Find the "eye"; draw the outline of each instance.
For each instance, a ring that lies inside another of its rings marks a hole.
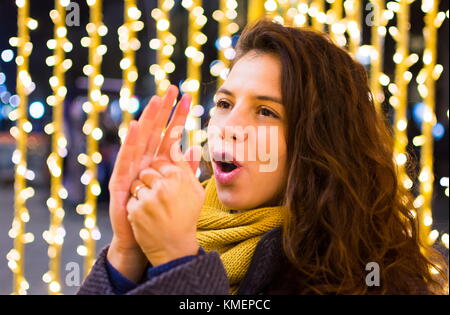
[[[265,116],[271,117],[278,118],[280,117],[271,110],[267,108],[263,107],[260,108],[260,113],[264,116]]]
[[[220,100],[216,102],[216,106],[219,108],[227,109],[232,105],[228,102],[223,100]]]

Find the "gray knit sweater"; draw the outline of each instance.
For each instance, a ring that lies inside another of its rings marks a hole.
[[[217,251],[210,251],[188,262],[173,268],[153,278],[146,281],[126,294],[132,295],[222,295],[229,294],[229,283],[224,266]],[[249,295],[264,294],[267,287],[280,265],[281,243],[281,228],[276,228],[264,234],[258,243],[251,263],[247,272],[239,287],[238,295]],[[77,293],[81,295],[114,295],[113,287],[106,269],[106,258],[108,247],[105,247],[101,252],[92,269]]]
[[[229,294],[229,283],[224,266],[217,251],[210,251],[188,262],[184,263],[142,283],[127,293],[129,295],[224,295]],[[258,243],[248,270],[239,287],[237,295],[284,294],[296,294],[301,280],[296,277],[294,272],[290,272],[282,251],[281,234],[281,228],[276,228],[264,234]],[[106,258],[108,246],[101,251],[98,259],[77,293],[81,295],[113,295],[114,291],[106,267]],[[431,294],[426,288],[414,281],[410,281],[410,286],[416,294]],[[402,292],[391,292],[388,294],[402,294]]]

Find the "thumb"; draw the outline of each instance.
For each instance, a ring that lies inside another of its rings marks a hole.
[[[202,150],[201,146],[197,145],[192,145],[194,146],[189,147],[184,154],[184,158],[191,168],[194,174],[195,175],[199,165],[201,158]]]

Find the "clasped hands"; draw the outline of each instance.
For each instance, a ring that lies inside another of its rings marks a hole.
[[[185,92],[177,106],[164,133],[164,131],[178,93],[176,86],[171,85],[163,99],[154,95],[139,119],[130,123],[127,135],[119,151],[109,185],[110,196],[110,217],[114,236],[107,254],[108,261],[125,276],[131,280],[138,281],[148,261],[153,267],[184,256],[197,254],[199,247],[196,237],[197,220],[205,197],[205,191],[194,174],[198,167],[201,150],[200,146],[192,146],[183,154],[180,147],[182,132],[189,110],[192,97]]]

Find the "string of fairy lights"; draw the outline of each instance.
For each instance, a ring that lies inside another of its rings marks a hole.
[[[101,188],[98,179],[98,165],[102,160],[102,156],[99,150],[99,141],[103,136],[103,132],[99,125],[99,118],[100,112],[105,110],[109,102],[108,96],[101,93],[101,88],[105,79],[101,73],[101,65],[103,56],[107,51],[107,46],[101,43],[101,37],[107,35],[108,29],[102,22],[102,0],[86,0],[89,7],[89,22],[86,26],[86,30],[89,36],[82,38],[81,42],[82,46],[89,48],[88,55],[89,62],[83,69],[84,74],[88,77],[88,100],[84,102],[82,107],[87,116],[87,119],[84,124],[82,130],[86,137],[86,153],[81,153],[78,157],[78,162],[85,166],[85,171],[81,177],[81,183],[86,186],[85,195],[85,202],[77,206],[77,213],[84,216],[84,225],[79,234],[84,242],[84,244],[77,247],[77,253],[81,256],[85,256],[84,265],[84,274],[87,275],[94,262],[96,251],[95,242],[100,238],[100,234],[97,224],[97,198],[101,192]]]
[[[395,110],[395,116],[393,125],[394,135],[394,150],[395,160],[398,167],[399,181],[406,189],[411,189],[413,185],[413,181],[407,173],[405,168],[407,160],[407,153],[408,140],[407,131],[408,121],[407,117],[408,97],[408,86],[411,78],[409,68],[415,64],[419,58],[417,54],[410,54],[409,49],[409,18],[410,4],[413,2],[409,0],[400,0],[399,2],[391,3],[387,3],[396,14],[397,18],[397,26],[389,26],[389,33],[396,42],[396,50],[393,56],[393,60],[395,64],[395,82],[389,83],[388,90],[392,95],[389,99],[389,103]],[[411,209],[413,215],[416,216],[416,211]]]
[[[278,4],[280,8],[280,16],[283,17],[283,24],[287,26],[292,26],[293,22],[293,16],[291,11],[288,10],[293,6],[293,3],[289,0],[278,0]]]
[[[378,111],[386,100],[395,112],[393,130],[395,135],[394,156],[398,168],[400,184],[410,190],[415,182],[405,171],[408,156],[408,89],[414,78],[424,106],[421,134],[412,139],[412,144],[420,149],[419,191],[411,211],[416,217],[421,229],[421,239],[430,245],[439,239],[448,249],[448,234],[433,229],[432,208],[432,197],[435,180],[433,173],[433,128],[437,125],[435,85],[444,67],[437,63],[437,50],[438,30],[449,13],[439,11],[439,0],[370,0],[372,19],[363,18],[363,0],[264,0],[248,0],[247,21],[251,22],[265,15],[282,24],[296,27],[309,26],[330,33],[330,37],[369,68],[370,85]],[[50,216],[49,229],[43,232],[43,238],[48,244],[49,270],[41,277],[47,285],[49,294],[61,294],[61,252],[65,236],[63,221],[65,214],[63,203],[69,194],[63,184],[63,162],[68,153],[63,124],[64,101],[67,91],[64,74],[72,67],[72,61],[64,56],[74,48],[67,37],[69,30],[64,23],[69,0],[55,0],[55,8],[49,13],[54,25],[54,36],[46,45],[54,53],[46,59],[46,64],[54,70],[49,80],[52,92],[46,101],[53,113],[52,121],[43,129],[51,138],[51,151],[47,159],[50,176],[50,196],[47,201]],[[89,272],[96,255],[96,242],[101,236],[97,223],[97,197],[102,193],[98,177],[98,165],[103,160],[98,146],[104,134],[100,126],[101,113],[110,105],[108,96],[101,91],[105,79],[101,72],[102,58],[108,49],[101,39],[109,32],[102,20],[102,0],[86,0],[89,7],[89,22],[86,26],[87,36],[81,39],[81,45],[89,50],[88,63],[82,69],[88,80],[87,101],[81,106],[87,117],[82,129],[86,137],[86,152],[78,155],[77,161],[86,168],[80,179],[86,190],[84,202],[76,207],[76,212],[85,218],[79,234],[84,243],[77,248],[77,253],[84,258],[84,276]],[[9,131],[16,140],[17,147],[12,157],[15,166],[14,217],[9,235],[14,241],[14,248],[7,253],[8,265],[13,273],[13,294],[26,294],[29,287],[24,270],[25,244],[34,241],[33,234],[27,233],[25,227],[31,218],[25,202],[34,195],[34,189],[27,184],[35,175],[27,166],[27,140],[33,124],[27,119],[28,97],[35,87],[28,70],[29,59],[33,46],[28,31],[38,28],[38,22],[29,16],[29,0],[16,0],[18,11],[18,36],[10,39],[11,46],[17,47],[17,95],[20,100],[18,107],[9,113],[8,118],[17,123]],[[137,35],[145,26],[140,19],[143,14],[150,14],[154,21],[156,36],[149,41],[149,47],[155,51],[156,60],[148,69],[155,82],[156,94],[162,95],[170,84],[169,77],[177,68],[172,58],[177,39],[171,31],[171,13],[176,4],[174,0],[158,0],[157,7],[146,13],[138,9],[137,0],[124,0],[123,24],[117,30],[122,57],[118,64],[123,73],[119,102],[122,115],[118,133],[119,138],[123,139],[136,108],[135,84],[139,78],[136,63],[136,52],[142,47]],[[187,74],[179,89],[193,95],[193,103],[185,126],[188,133],[188,145],[199,144],[206,139],[206,131],[201,129],[201,117],[206,113],[200,98],[203,65],[205,57],[202,48],[209,39],[202,31],[208,20],[204,12],[202,0],[182,0],[181,4],[188,13],[187,45],[184,51],[187,65]],[[212,17],[219,25],[216,39],[217,57],[209,66],[210,74],[217,79],[217,84],[221,85],[229,73],[229,63],[235,57],[234,40],[240,26],[237,18],[241,3],[235,0],[218,0],[219,8],[212,13]],[[410,7],[415,2],[420,2],[425,24],[423,31],[424,48],[422,53],[410,51]],[[392,58],[396,67],[392,78],[383,72],[384,44],[387,34],[395,40],[395,51]],[[370,45],[361,45],[363,22],[370,23]],[[410,69],[420,61],[423,67],[415,77]],[[439,180],[448,198],[448,176]]]
[[[232,35],[239,31],[239,25],[234,21],[237,17],[237,11],[238,3],[234,0],[219,0],[219,9],[213,12],[212,18],[217,21],[219,25],[218,28],[218,37],[216,46],[218,50],[218,59],[211,64],[210,71],[211,75],[217,78],[217,86],[220,86],[227,77],[229,70],[229,61],[234,58],[235,52],[232,46]]]
[[[122,122],[119,128],[119,136],[123,141],[130,122],[133,118],[133,110],[132,106],[137,100],[134,95],[135,83],[138,78],[138,72],[135,63],[135,52],[142,46],[137,36],[137,32],[141,31],[144,27],[144,23],[138,19],[142,16],[142,12],[137,7],[136,0],[125,0],[124,5],[124,24],[118,28],[119,42],[119,46],[123,53],[123,57],[119,64],[122,71],[122,77],[123,83],[120,92],[120,98],[119,102],[122,113]]]
[[[188,12],[188,18],[189,22],[188,29],[188,38],[187,47],[185,50],[185,55],[187,59],[187,77],[181,86],[181,91],[192,94],[192,102],[191,109],[187,118],[185,126],[188,133],[188,146],[197,145],[201,143],[205,139],[206,135],[205,131],[201,129],[201,117],[204,113],[204,109],[200,104],[200,93],[201,69],[204,59],[204,55],[200,48],[207,42],[207,37],[201,30],[207,21],[202,4],[202,0],[183,0],[182,5]]]
[[[51,136],[51,152],[47,159],[47,163],[51,177],[50,188],[50,197],[47,201],[47,205],[50,213],[50,224],[49,229],[43,232],[43,238],[48,243],[49,269],[42,277],[44,282],[48,283],[48,292],[51,294],[58,294],[61,290],[61,274],[60,270],[62,245],[64,241],[65,231],[64,227],[62,223],[65,213],[63,205],[63,201],[69,195],[62,182],[63,164],[63,160],[67,155],[67,140],[64,134],[64,120],[63,116],[64,106],[64,102],[67,91],[65,84],[65,73],[72,65],[72,61],[65,58],[65,53],[71,51],[73,47],[72,43],[67,39],[67,29],[65,26],[66,8],[71,1],[65,1],[55,0],[55,9],[50,12],[50,16],[54,24],[54,38],[47,42],[48,48],[53,50],[54,54],[46,59],[47,66],[53,67],[53,75],[49,80],[53,93],[47,99],[47,104],[52,106],[53,117],[52,122],[46,125],[44,131]]]
[[[291,25],[291,19],[289,15],[288,16],[288,11],[291,6],[291,5],[290,1],[284,0],[280,0],[276,1],[270,0],[272,1],[265,1],[264,5],[266,12],[266,16],[275,21],[279,23],[287,26]]]
[[[309,16],[310,16],[312,20],[312,24],[313,28],[319,30],[324,31],[325,29],[325,25],[327,20],[327,16],[325,10],[325,4],[324,0],[311,0],[311,4],[308,8],[308,3],[303,6],[307,8],[307,12]]]
[[[387,76],[382,72],[383,64],[383,48],[384,38],[386,34],[386,28],[387,20],[384,14],[384,10],[385,0],[370,0],[373,10],[373,18],[371,30],[371,47],[370,58],[371,62],[370,67],[370,86],[375,106],[378,112],[381,113],[381,105],[384,100],[384,92],[381,86],[387,84],[386,80]]]
[[[333,0],[331,3],[331,7],[328,13],[330,17],[329,21],[327,21],[328,25],[331,21],[331,32],[332,38],[337,44],[341,46],[345,46],[346,42],[345,33],[345,27],[343,17],[343,4],[342,0]]]
[[[423,0],[421,4],[421,8],[425,15],[425,26],[423,30],[424,44],[424,49],[422,57],[423,67],[417,78],[418,87],[418,91],[423,99],[424,105],[424,118],[422,124],[422,133],[424,140],[420,151],[420,171],[419,175],[420,191],[415,201],[418,203],[419,208],[418,215],[418,219],[421,225],[422,241],[431,245],[439,237],[439,233],[436,229],[430,232],[433,221],[432,214],[432,197],[434,180],[433,163],[433,150],[434,144],[432,130],[437,122],[435,111],[435,83],[439,78],[443,69],[442,65],[436,64],[437,54],[437,30],[442,24],[445,18],[445,14],[438,12],[438,7],[439,1],[435,0]]]
[[[248,8],[247,21],[250,23],[261,17],[265,15],[265,1],[255,0],[248,0]]]
[[[171,84],[168,78],[169,74],[175,71],[175,64],[170,59],[174,51],[174,46],[177,40],[175,36],[170,31],[170,11],[174,5],[174,0],[158,0],[158,7],[153,9],[150,14],[156,23],[156,38],[152,38],[149,43],[150,48],[156,51],[156,62],[150,66],[149,71],[154,78],[156,86],[156,94],[162,96]]]
[[[307,6],[306,1],[302,0],[297,2],[297,6],[295,6],[293,2],[287,1],[279,2],[282,8],[282,12],[281,17],[285,16],[284,17],[284,24],[288,26],[299,27],[303,27],[306,23],[306,17],[305,4]]]
[[[16,5],[18,8],[18,37],[10,39],[10,44],[17,47],[18,54],[16,59],[17,71],[16,89],[19,100],[18,108],[10,115],[11,120],[15,120],[18,123],[10,129],[10,133],[16,140],[16,149],[13,154],[12,160],[15,165],[14,205],[15,209],[13,222],[8,234],[14,241],[14,248],[8,252],[7,256],[8,262],[8,267],[13,271],[13,294],[26,294],[29,288],[29,284],[25,277],[25,244],[30,243],[35,239],[33,233],[26,233],[26,223],[29,222],[30,218],[26,203],[29,198],[33,197],[35,190],[31,187],[27,187],[27,180],[34,173],[27,168],[27,143],[28,135],[32,130],[32,124],[27,118],[27,114],[28,96],[32,89],[30,89],[33,83],[29,71],[29,58],[33,48],[33,45],[30,40],[29,29],[33,30],[37,28],[38,22],[29,16],[29,1],[25,0],[17,0]]]
[[[362,19],[361,6],[361,1],[357,0],[346,0],[343,4],[346,17],[345,18],[345,25],[347,33],[349,37],[349,51],[354,58],[357,52],[360,47],[361,41],[361,35],[362,25],[361,27]]]

